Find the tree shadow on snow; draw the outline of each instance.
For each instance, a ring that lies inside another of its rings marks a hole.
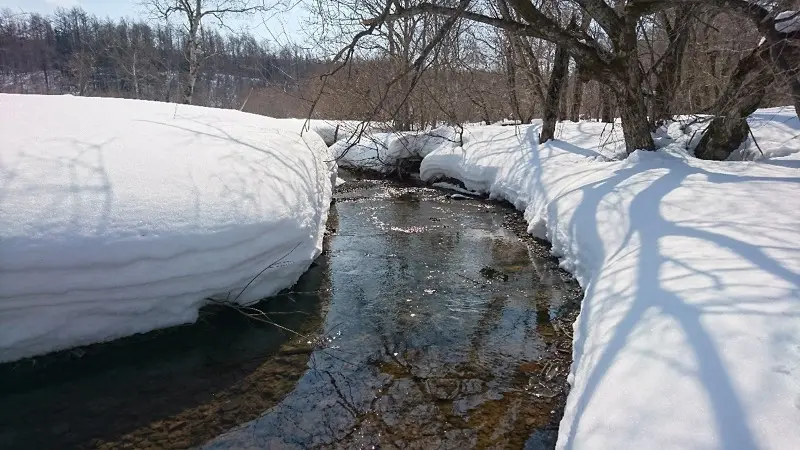
[[[67,139],[54,139],[53,143],[65,143],[74,149],[70,155],[44,156],[21,152],[17,154],[17,165],[13,167],[0,166],[0,177],[3,181],[0,187],[0,206],[11,192],[16,191],[40,202],[34,209],[38,214],[28,218],[29,222],[35,225],[38,232],[77,230],[88,224],[82,222],[88,217],[93,219],[93,231],[99,235],[104,233],[108,227],[114,199],[114,190],[106,168],[104,152],[106,146],[113,142],[113,138],[101,143],[93,143],[69,138]],[[45,168],[45,173],[36,173],[38,178],[24,177],[26,162],[33,162],[38,169]],[[58,217],[59,212],[67,214],[67,221],[53,220],[53,216]]]
[[[238,204],[257,206],[260,200],[251,195],[259,189],[251,189],[256,184],[269,184],[271,193],[282,199],[282,204],[290,208],[295,205],[284,194],[280,188],[290,185],[294,189],[300,189],[311,205],[318,203],[314,195],[322,191],[318,186],[309,185],[319,179],[319,175],[324,169],[320,167],[318,158],[312,158],[314,166],[310,167],[298,160],[289,160],[285,156],[272,151],[267,145],[260,146],[238,139],[221,127],[198,119],[182,118],[182,119],[211,129],[216,132],[203,131],[184,126],[160,121],[140,120],[143,122],[171,128],[186,132],[188,136],[204,137],[234,144],[220,160],[234,160],[237,171],[234,179],[219,179],[219,184],[226,195],[236,199]],[[291,178],[285,174],[294,174],[298,179],[310,181],[300,186],[291,184]],[[247,151],[255,151],[261,158],[255,157]],[[270,136],[265,134],[263,139],[268,140]]]
[[[138,447],[191,446],[255,417],[279,400],[305,371],[310,350],[292,345],[286,350],[287,336],[272,326],[256,326],[235,315],[206,323],[202,315],[198,324],[164,330],[57,354],[0,365],[0,447],[86,447],[125,441]],[[108,226],[114,198],[114,188],[105,166],[104,149],[111,141],[96,144],[72,140],[76,155],[54,158],[23,153],[16,167],[0,164],[0,208],[9,189],[24,189],[32,196],[44,197],[43,215],[54,210],[69,208],[68,226],[91,212],[95,231],[101,235]],[[320,158],[312,158],[313,163],[303,163],[304,158],[288,159],[268,149],[237,139],[220,127],[201,122],[215,132],[200,131],[168,123],[153,123],[186,131],[189,144],[198,135],[233,143],[224,158],[234,160],[240,172],[219,181],[222,190],[243,208],[262,202],[254,193],[260,183],[292,189],[312,205],[320,204],[320,185],[331,180]],[[304,275],[296,287],[305,293],[269,303],[276,306],[277,322],[293,330],[319,315],[320,299],[328,282],[327,268],[317,266]],[[21,182],[26,158],[42,159],[59,177]],[[190,189],[197,194],[193,206],[196,216],[200,214],[201,188],[192,177]],[[274,193],[290,212],[296,197],[287,198],[279,188]],[[294,174],[303,183],[292,183],[288,174]],[[314,219],[318,224],[324,211],[319,208]],[[47,224],[46,216],[30,220]],[[169,431],[158,426],[171,423]],[[254,151],[266,157],[251,157]]]
[[[565,444],[566,449],[574,448],[576,435],[584,413],[617,357],[630,344],[629,339],[646,314],[655,312],[669,316],[679,326],[692,349],[697,368],[684,374],[695,377],[702,387],[712,408],[717,434],[722,448],[757,448],[749,421],[716,343],[709,334],[702,320],[704,315],[719,314],[701,305],[688,304],[678,294],[663,285],[660,273],[665,265],[679,263],[660,253],[660,246],[672,239],[687,238],[707,241],[743,259],[791,285],[794,296],[800,296],[800,276],[767,254],[762,247],[711,231],[682,225],[663,217],[660,207],[665,197],[679,187],[689,175],[703,175],[709,184],[737,183],[743,180],[771,182],[777,179],[716,173],[683,164],[675,171],[677,159],[663,166],[648,166],[644,169],[667,168],[666,172],[636,194],[625,213],[629,223],[621,249],[635,236],[640,242],[636,283],[633,303],[613,330],[610,339],[603,339],[606,343],[599,358],[593,357],[594,362],[587,362],[586,343],[590,318],[605,312],[591,310],[605,305],[584,301],[574,344],[575,368],[588,363],[592,366],[574,403],[575,417]],[[566,230],[575,239],[579,236],[581,246],[601,253],[591,256],[597,261],[607,261],[617,255],[603,255],[603,237],[599,233],[596,219],[601,203],[609,202],[609,195],[624,188],[623,183],[644,170],[639,164],[617,170],[612,176],[583,186],[568,193],[580,193],[581,199]],[[537,135],[531,128],[526,139],[533,147],[529,153],[533,166],[540,166]],[[533,188],[546,193],[541,170],[534,170]],[[583,280],[586,289],[585,298],[591,298],[596,294],[597,280]],[[691,267],[684,268],[714,280],[714,275]],[[552,202],[548,216],[557,217],[556,204]],[[733,308],[742,300],[733,298],[726,305]],[[781,179],[786,182],[800,183],[800,177]],[[613,298],[613,293],[607,293],[604,298]]]

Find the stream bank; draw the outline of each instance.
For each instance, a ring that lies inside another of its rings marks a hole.
[[[354,177],[337,189],[323,255],[290,292],[259,304],[278,325],[298,332],[302,337],[250,319],[231,309],[207,310],[197,324],[160,331],[0,367],[0,446],[35,448],[183,448],[205,444],[210,448],[352,448],[357,447],[550,448],[554,445],[568,387],[566,378],[571,360],[571,332],[581,295],[580,288],[550,255],[546,245],[531,238],[519,213],[506,204],[466,198],[413,183]]]

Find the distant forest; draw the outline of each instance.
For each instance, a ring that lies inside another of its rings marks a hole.
[[[483,67],[457,67],[453,64],[440,64],[426,73],[413,94],[407,94],[404,82],[389,90],[382,89],[395,75],[396,55],[376,53],[352,57],[346,70],[334,71],[336,65],[312,56],[307,50],[295,45],[278,46],[245,33],[222,33],[211,27],[202,27],[202,63],[192,103],[199,105],[235,109],[276,117],[305,117],[313,107],[313,117],[335,119],[371,119],[388,120],[396,115],[400,104],[404,101],[402,127],[435,125],[442,122],[495,121],[513,116],[512,106],[507,101],[509,87],[505,71],[495,58],[481,56],[476,58],[486,61]],[[182,74],[188,69],[185,55],[186,33],[181,26],[141,21],[101,19],[77,8],[61,9],[50,15],[0,10],[0,93],[55,94],[120,97],[182,103]],[[323,82],[321,75],[336,72]]]
[[[63,94],[121,97],[165,101],[180,101],[179,73],[186,62],[183,53],[185,35],[178,27],[123,20],[101,20],[79,8],[57,10],[52,16],[15,13],[9,10],[0,12],[0,92],[12,93]],[[271,89],[290,96],[299,96],[300,82],[319,69],[319,64],[297,46],[273,47],[249,34],[223,34],[213,29],[205,29],[201,37],[205,60],[198,79],[195,104],[238,109],[252,89]],[[284,110],[262,111],[279,116],[302,114],[308,100],[296,99],[295,111]]]

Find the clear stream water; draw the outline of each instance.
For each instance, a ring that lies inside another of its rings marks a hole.
[[[552,448],[563,405],[570,358],[571,328],[580,294],[577,284],[558,268],[544,246],[526,237],[520,216],[507,206],[478,199],[457,200],[442,191],[376,180],[361,180],[342,185],[332,206],[325,252],[292,291],[259,304],[270,320],[293,332],[247,318],[238,311],[222,307],[205,310],[197,324],[154,332],[122,340],[0,366],[0,448],[182,448],[200,446],[216,449],[267,448]]]

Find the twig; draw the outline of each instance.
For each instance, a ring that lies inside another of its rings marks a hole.
[[[749,133],[756,147],[759,151],[761,155],[761,156],[765,156],[765,155],[757,141],[756,137],[754,135],[750,126],[746,124]]]
[[[239,111],[243,111],[252,93],[254,88],[251,85],[251,88],[247,96],[239,109]]]
[[[296,249],[302,244],[299,241],[292,249],[276,261],[272,263],[259,272],[256,276],[251,279],[238,295],[234,298],[233,303],[236,303],[241,296],[252,283],[258,278],[267,270],[274,267],[293,252]]]

